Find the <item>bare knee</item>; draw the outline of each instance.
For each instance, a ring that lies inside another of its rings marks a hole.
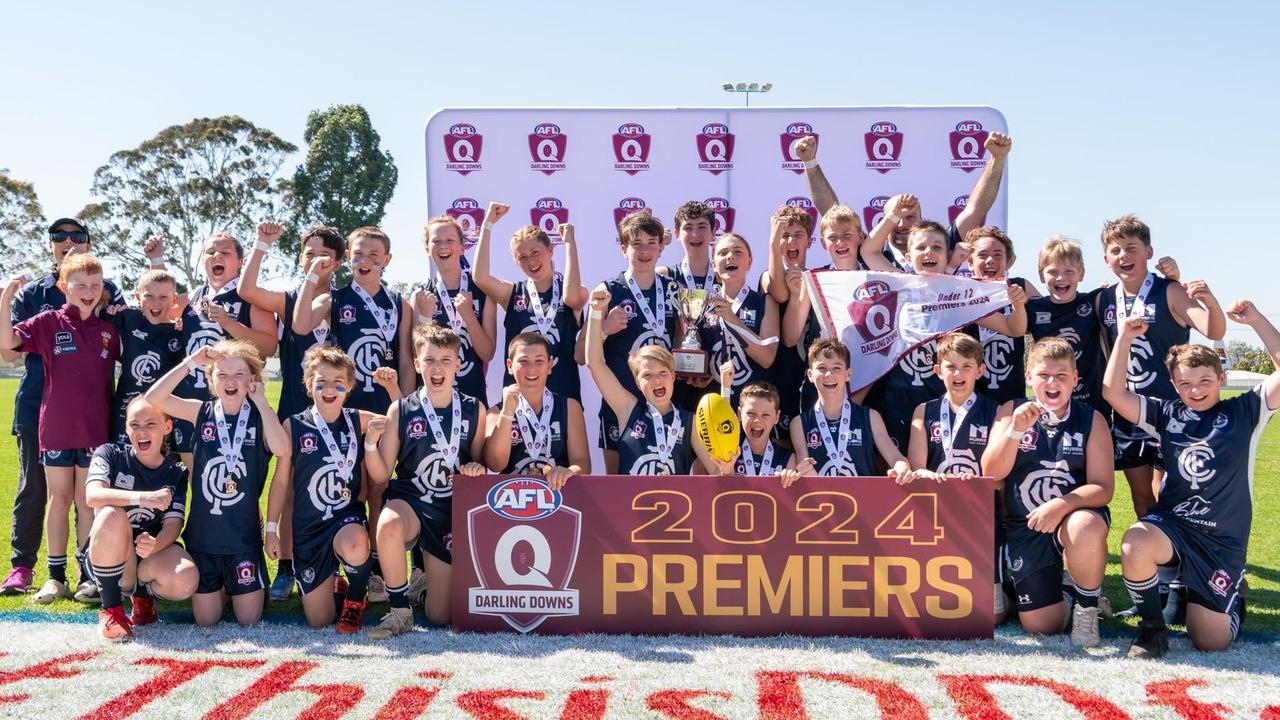
[[[1099,514],[1090,510],[1077,510],[1070,515],[1067,520],[1067,532],[1078,543],[1093,544],[1100,543],[1105,544],[1109,528],[1106,523]]]
[[[1060,633],[1065,629],[1066,623],[1065,603],[1056,603],[1050,606],[1031,611],[1021,612],[1019,615],[1022,626],[1029,633],[1048,635]]]

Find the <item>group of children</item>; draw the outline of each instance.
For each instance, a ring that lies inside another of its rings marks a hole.
[[[625,271],[589,290],[580,282],[575,231],[561,226],[566,271],[556,272],[551,239],[541,227],[522,226],[509,245],[524,278],[513,282],[490,272],[491,233],[510,207],[491,203],[469,268],[463,229],[447,215],[429,219],[423,236],[434,274],[409,298],[382,284],[392,242],[379,228],[311,228],[302,236],[303,283],[287,293],[264,289],[257,280],[263,258],[284,228],[263,222],[250,255],[229,235],[204,242],[205,285],[182,295],[162,268],[142,276],[133,310],[104,281],[82,222],[65,218],[50,227],[57,279],[10,283],[0,300],[0,353],[27,352],[27,379],[41,366],[43,381],[37,436],[18,434],[24,464],[34,441],[49,485],[49,580],[35,601],[66,597],[67,513],[74,503],[83,566],[78,594],[101,590],[103,637],[122,640],[156,616],[151,596],[191,600],[197,624],[218,623],[228,601],[241,624],[259,620],[267,592],[266,556],[281,562],[271,597],[287,597],[296,581],[308,623],[358,633],[368,599],[388,599],[391,609],[368,635],[379,640],[412,630],[411,598],[439,625],[449,622],[452,477],[494,473],[541,473],[555,489],[592,471],[577,364],[585,364],[602,398],[599,437],[606,474],[767,474],[788,488],[808,476],[888,475],[902,484],[990,476],[997,480],[996,613],[1002,621],[1011,593],[1024,628],[1096,645],[1114,469],[1124,469],[1140,521],[1124,535],[1124,573],[1143,625],[1130,655],[1162,655],[1169,583],[1187,593],[1186,623],[1198,648],[1226,647],[1240,626],[1252,463],[1250,440],[1280,404],[1280,374],[1252,393],[1219,403],[1223,375],[1215,353],[1187,343],[1189,327],[1213,339],[1224,334],[1224,313],[1203,281],[1178,284],[1178,266],[1165,258],[1152,274],[1149,230],[1132,215],[1105,225],[1101,246],[1118,283],[1083,293],[1084,256],[1077,242],[1054,237],[1039,254],[1039,271],[1048,295],[1007,273],[1016,256],[1008,235],[982,223],[997,191],[1010,140],[993,133],[989,161],[960,217],[948,228],[922,219],[913,195],[894,196],[870,234],[827,185],[809,139],[796,146],[822,214],[818,235],[835,269],[968,274],[1009,284],[1009,308],[913,350],[871,387],[850,394],[851,353],[838,339],[823,338],[803,277],[814,228],[807,212],[783,206],[771,221],[767,270],[751,288],[752,247],[737,233],[714,236],[715,212],[700,202],[685,203],[675,213],[674,234],[685,250],[678,266],[658,267],[670,234],[646,211],[629,215],[618,226]],[[733,459],[717,461],[694,439],[692,410],[702,393],[719,390],[740,414],[743,443]],[[710,353],[715,378],[679,376],[672,351],[691,332]],[[498,400],[490,406],[484,368],[497,355],[496,306],[504,308],[506,378]],[[1280,356],[1280,334],[1246,301],[1227,314],[1256,328],[1271,353]],[[263,392],[263,359],[279,349],[283,378],[279,407],[272,411]],[[688,328],[678,306],[681,289],[707,291],[707,310]],[[264,519],[258,514],[271,456],[277,457]],[[349,262],[352,282],[337,288],[334,273]],[[37,293],[58,302],[30,313]],[[152,239],[147,257],[161,258],[160,240]],[[123,612],[122,590],[132,595],[132,615]]]

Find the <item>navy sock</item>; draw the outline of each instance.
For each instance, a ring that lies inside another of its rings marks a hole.
[[[1159,590],[1158,576],[1154,575],[1146,580],[1135,581],[1125,578],[1125,584],[1144,623],[1159,626],[1165,626],[1165,623]]]
[[[132,598],[137,598],[154,599],[154,595],[151,591],[148,584],[143,583],[139,580],[135,581],[135,586],[131,594]]]
[[[1091,589],[1086,589],[1076,585],[1075,588],[1077,601],[1080,607],[1089,608],[1098,608],[1098,599],[1102,592],[1101,586]]]
[[[407,595],[408,587],[408,582],[397,587],[387,586],[386,590],[388,591],[390,606],[393,608],[402,608],[407,609],[411,606]]]
[[[278,565],[278,575],[286,575],[291,577],[294,576],[294,569],[293,560],[290,558],[280,558]]]
[[[48,565],[50,578],[58,581],[64,584],[67,582],[66,575],[67,559],[66,555],[54,556],[50,555],[48,558]]]
[[[411,555],[412,567],[417,570],[425,570],[425,558],[423,553],[416,548],[414,548],[409,555]]]
[[[124,569],[124,563],[111,566],[104,567],[100,566],[95,567],[95,574],[100,590],[100,595],[103,608],[108,608],[122,606],[122,597],[120,583]]]
[[[372,559],[367,559],[364,563],[357,565],[351,565],[343,562],[343,566],[349,584],[346,599],[352,601],[359,602],[365,599],[372,563]]]
[[[369,574],[374,575],[382,576],[382,571],[378,557],[378,553],[375,551],[371,553],[370,558],[367,564],[369,565]]]

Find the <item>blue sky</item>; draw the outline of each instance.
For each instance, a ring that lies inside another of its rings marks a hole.
[[[1103,219],[1135,211],[1152,225],[1157,253],[1175,255],[1188,278],[1205,277],[1224,302],[1247,296],[1280,321],[1280,294],[1272,277],[1280,258],[1269,224],[1258,215],[1276,208],[1280,98],[1275,88],[1280,66],[1272,35],[1280,13],[1272,4],[1075,2],[1068,5],[956,3],[870,4],[866,3],[660,2],[630,4],[436,3],[309,3],[127,4],[75,2],[10,5],[0,12],[0,41],[9,60],[0,75],[0,167],[35,185],[49,217],[73,213],[88,202],[92,172],[117,150],[135,146],[164,127],[202,116],[236,113],[299,144],[307,112],[344,101],[364,104],[399,166],[401,181],[384,224],[394,238],[417,238],[426,213],[423,126],[433,110],[448,106],[700,106],[740,103],[719,88],[725,81],[772,81],[775,90],[757,103],[778,106],[942,104],[988,104],[1004,112],[1016,144],[1010,163],[1010,231],[1022,253],[1014,271],[1034,276],[1034,250],[1052,233],[1081,238],[1087,253],[1089,287],[1108,278],[1096,240]],[[420,277],[426,262],[416,251],[399,253],[389,273],[397,281]],[[1227,339],[1252,339],[1248,330],[1232,325]]]

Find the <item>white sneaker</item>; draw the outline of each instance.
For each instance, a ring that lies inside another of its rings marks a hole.
[[[379,603],[388,602],[389,598],[383,578],[378,575],[371,575],[368,582],[366,594],[366,603]]]
[[[425,607],[425,597],[427,589],[427,580],[426,573],[421,570],[415,570],[412,576],[406,592],[411,604],[418,606]]]
[[[994,613],[997,619],[1006,614],[1009,608],[1008,598],[1004,590],[1002,583],[995,583],[994,590]]]
[[[76,601],[88,604],[101,604],[101,600],[97,584],[86,580],[80,583],[73,597]]]
[[[50,578],[32,598],[32,602],[39,604],[49,604],[60,599],[70,599],[71,595],[66,584]]]
[[[1076,606],[1074,609],[1071,636],[1071,643],[1076,646],[1087,647],[1096,647],[1100,644],[1099,621],[1100,613],[1098,607],[1088,607]]]
[[[383,616],[379,625],[369,630],[367,634],[370,639],[377,640],[385,640],[397,635],[413,631],[413,623],[412,610],[407,608],[391,608],[389,612]]]

